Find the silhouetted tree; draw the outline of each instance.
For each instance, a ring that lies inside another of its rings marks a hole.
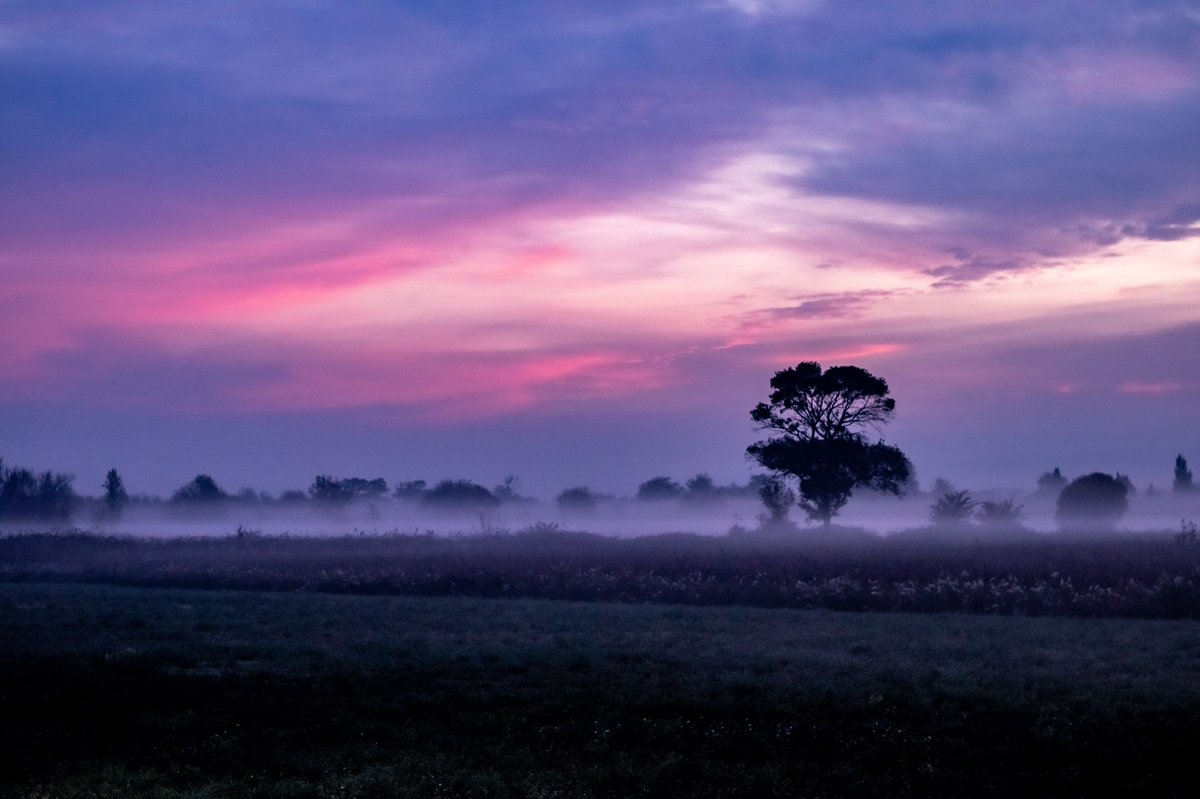
[[[1195,490],[1195,486],[1193,482],[1193,475],[1188,465],[1187,460],[1180,453],[1175,460],[1173,488],[1174,492],[1180,494],[1191,493]]]
[[[500,501],[485,487],[467,480],[443,480],[422,495],[422,502],[428,505],[445,508],[481,509],[495,507]]]
[[[104,504],[109,515],[115,518],[120,515],[129,498],[121,477],[115,468],[108,470],[103,484],[104,492]]]
[[[69,517],[76,501],[76,496],[72,487],[73,476],[46,471],[39,474],[37,491],[38,515],[43,519],[65,519]]]
[[[381,477],[370,479],[355,477],[351,477],[341,480],[342,485],[352,498],[372,500],[380,498],[388,493],[388,486],[386,480]]]
[[[393,496],[398,499],[419,499],[426,490],[427,485],[425,480],[414,480],[410,481],[401,481],[396,483]]]
[[[790,489],[782,479],[776,477],[767,479],[759,485],[758,495],[767,511],[766,519],[760,516],[760,520],[767,526],[777,527],[789,524],[787,516],[790,508],[796,501],[795,493]]]
[[[968,489],[943,493],[930,507],[930,517],[934,524],[942,526],[955,526],[965,524],[975,512],[977,503]]]
[[[567,488],[558,494],[556,502],[563,511],[589,511],[595,509],[600,498],[589,489],[583,486]]]
[[[327,506],[339,505],[349,501],[351,497],[349,490],[337,479],[328,475],[318,475],[314,479],[308,491],[309,498],[316,503]]]
[[[943,495],[956,492],[957,488],[946,478],[938,477],[934,481],[930,489],[930,494],[939,497]]]
[[[526,499],[520,495],[520,480],[514,475],[507,475],[502,482],[493,488],[492,493],[500,502],[521,502]]]
[[[40,475],[27,468],[6,468],[0,459],[0,517],[15,518],[58,520],[69,518],[77,499],[72,487],[73,476],[44,470]]]
[[[184,504],[214,504],[228,499],[228,495],[220,488],[212,477],[206,474],[199,474],[191,481],[175,491],[172,497],[173,502]]]
[[[759,403],[750,414],[759,427],[780,435],[751,445],[747,450],[749,456],[781,477],[793,477],[799,485],[800,505],[811,519],[829,525],[833,516],[843,507],[856,488],[863,487],[899,495],[912,470],[910,462],[899,449],[879,441],[868,441],[862,430],[877,427],[893,418],[895,406],[886,381],[856,366],[831,367],[823,372],[817,362],[805,362],[777,373],[770,381],[772,392],[767,403]]]
[[[654,501],[674,499],[679,497],[684,493],[684,488],[667,476],[657,476],[640,484],[637,491],[637,500]]]
[[[1076,479],[1067,485],[1059,495],[1056,514],[1060,527],[1067,529],[1112,529],[1128,508],[1127,487],[1111,475],[1095,472]]]
[[[309,488],[309,496],[314,502],[328,506],[340,505],[356,499],[374,500],[386,494],[388,490],[387,482],[382,478],[369,479],[354,477],[339,479],[326,475],[318,475]]]
[[[0,516],[11,518],[29,518],[35,516],[37,507],[36,499],[37,479],[33,472],[26,468],[14,467],[12,468],[0,468]]]
[[[1038,493],[1049,495],[1056,494],[1060,491],[1067,485],[1068,481],[1062,474],[1059,468],[1055,467],[1052,472],[1044,473],[1037,479]]]
[[[986,500],[980,503],[977,512],[977,517],[980,522],[990,527],[1019,527],[1024,510],[1012,498],[1000,500]]]

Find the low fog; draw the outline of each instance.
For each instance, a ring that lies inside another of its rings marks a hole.
[[[524,497],[483,506],[469,503],[438,508],[418,499],[377,498],[372,500],[351,500],[331,506],[307,499],[229,498],[200,506],[156,499],[129,502],[118,514],[107,513],[100,498],[83,499],[68,517],[53,520],[30,518],[5,519],[0,524],[2,531],[81,529],[97,533],[149,537],[257,535],[327,536],[353,534],[495,535],[542,527],[626,538],[671,533],[687,533],[708,536],[753,534],[766,527],[767,512],[760,498],[744,490],[740,493],[700,500],[688,497],[653,500],[601,497],[589,508],[567,508],[554,501]],[[930,512],[940,494],[929,491],[910,492],[900,498],[859,491],[833,520],[836,527],[855,528],[883,536],[925,529],[947,531],[970,538],[972,531],[996,533],[1008,528],[1052,535],[1060,530],[1055,515],[1057,494],[981,490],[968,492],[975,505],[987,500],[1010,501],[1019,511],[1018,524],[991,525],[973,516],[952,525],[935,525]],[[1184,520],[1200,520],[1200,494],[1135,493],[1114,528],[1119,533],[1179,530]],[[798,538],[821,532],[820,523],[806,521],[804,511],[794,505],[787,516]]]

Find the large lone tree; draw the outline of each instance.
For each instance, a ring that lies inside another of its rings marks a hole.
[[[772,391],[768,403],[759,403],[750,414],[759,428],[779,434],[748,447],[748,456],[783,478],[793,478],[799,486],[799,504],[811,520],[818,520],[827,526],[857,488],[862,487],[899,495],[913,471],[909,460],[898,448],[866,438],[865,431],[876,429],[891,419],[896,409],[886,381],[856,366],[835,366],[823,371],[817,362],[805,362],[779,372],[770,381]]]

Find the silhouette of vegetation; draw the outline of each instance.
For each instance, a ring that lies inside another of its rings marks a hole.
[[[828,525],[858,487],[899,495],[911,474],[912,466],[902,451],[881,441],[869,442],[863,431],[884,424],[894,416],[895,402],[885,381],[856,366],[836,366],[822,372],[819,363],[805,362],[777,373],[770,381],[772,392],[767,403],[759,403],[750,414],[759,427],[780,435],[751,445],[747,450],[750,457],[782,478],[793,478],[799,486],[799,503],[810,519]]]
[[[496,507],[501,502],[486,487],[464,479],[444,480],[422,494],[421,501],[428,506],[449,509],[484,509]]]
[[[958,526],[965,525],[974,514],[978,504],[968,489],[943,493],[930,507],[930,517],[934,524],[942,526]]]
[[[1010,498],[1000,500],[986,500],[981,502],[977,510],[977,519],[986,526],[997,528],[1011,528],[1020,526],[1023,515],[1023,507]]]
[[[385,496],[389,490],[384,478],[367,479],[354,477],[343,479],[339,479],[326,475],[319,475],[314,480],[308,491],[309,497],[316,503],[328,506],[335,506],[355,500],[373,500]]]
[[[410,481],[401,481],[396,484],[393,492],[393,496],[398,499],[404,499],[409,500],[416,499],[420,499],[427,489],[427,484],[425,480],[412,480]]]
[[[584,485],[563,490],[556,498],[556,503],[561,510],[574,512],[594,510],[597,506],[600,497]]]
[[[1189,494],[1195,492],[1195,486],[1193,482],[1193,475],[1188,465],[1187,460],[1180,453],[1175,460],[1173,488],[1174,492],[1178,494]]]
[[[1038,492],[1047,495],[1056,495],[1068,484],[1068,480],[1060,471],[1059,467],[1055,467],[1053,471],[1044,473],[1037,479]]]
[[[637,499],[641,501],[659,501],[676,499],[682,496],[684,492],[683,487],[667,476],[657,476],[640,484],[637,490]]]
[[[1067,485],[1058,496],[1056,517],[1061,528],[1069,530],[1111,530],[1128,508],[1127,487],[1113,476],[1103,473],[1095,472],[1076,479]]]
[[[191,481],[174,492],[172,499],[174,503],[193,505],[213,505],[224,501],[229,498],[228,494],[220,488],[214,479],[206,474],[199,474]]]
[[[789,526],[788,511],[796,500],[795,494],[781,478],[769,478],[759,484],[758,495],[767,512],[766,517],[761,519],[764,527],[777,529]]]
[[[121,477],[115,468],[108,471],[103,484],[104,492],[103,501],[107,512],[110,517],[116,518],[120,516],[125,506],[130,500]]]
[[[23,467],[6,467],[0,458],[0,519],[43,520],[63,520],[69,517],[78,499],[72,487],[73,476],[49,471],[38,473]]]
[[[492,493],[497,500],[502,503],[518,503],[530,501],[529,498],[522,496],[520,492],[521,485],[519,478],[514,475],[508,475],[497,485],[492,489]]]
[[[327,506],[341,504],[349,501],[350,495],[338,479],[325,475],[318,475],[314,480],[308,491],[309,498],[316,502]]]

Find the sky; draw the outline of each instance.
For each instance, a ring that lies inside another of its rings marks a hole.
[[[821,2],[806,0],[444,2],[0,0],[0,454],[6,463],[75,473],[77,491],[98,494],[105,470],[117,467],[131,492],[167,494],[203,471],[228,490],[305,488],[316,474],[434,480],[461,477],[492,485],[511,474],[543,498],[575,484],[625,495],[656,474],[743,482],[753,470],[743,451],[757,436],[748,416],[774,372],[805,360],[862,366],[890,382],[898,415],[881,433],[910,456],[920,481],[1032,489],[1040,472],[1124,471],[1138,484],[1168,485],[1176,453],[1200,460],[1200,2]]]

